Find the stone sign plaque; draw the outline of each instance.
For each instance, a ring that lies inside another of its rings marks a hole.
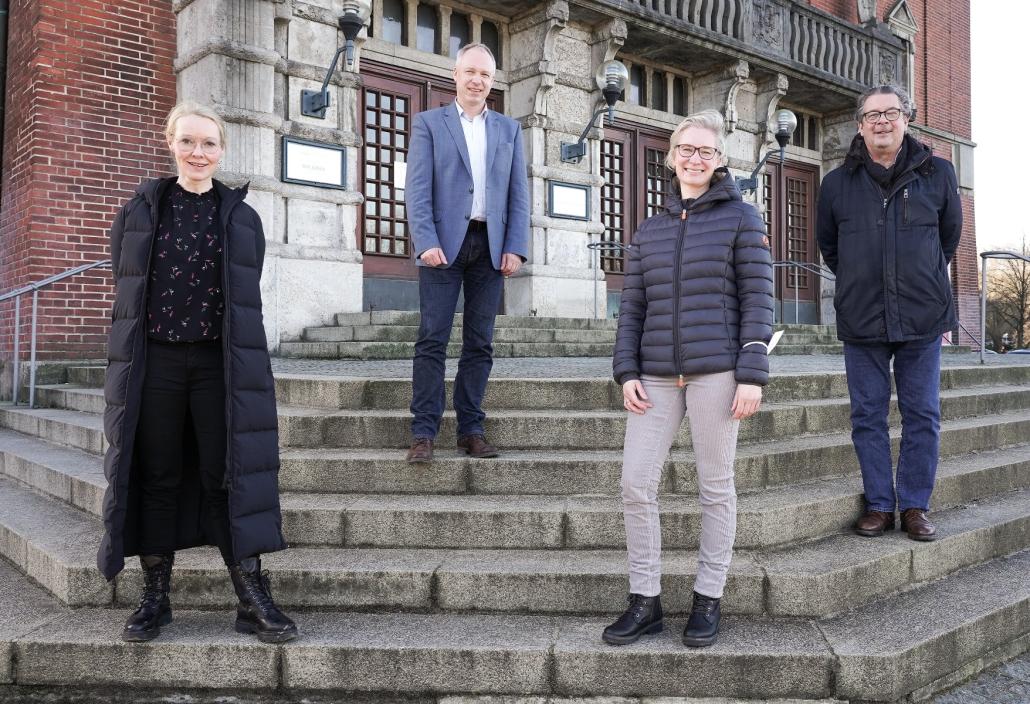
[[[589,186],[555,181],[548,181],[548,213],[550,217],[580,220],[590,220],[589,202],[591,190]]]
[[[345,148],[341,146],[299,139],[283,135],[282,142],[282,181],[326,188],[346,189],[346,159]]]

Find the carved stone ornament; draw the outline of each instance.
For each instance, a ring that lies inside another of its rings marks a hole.
[[[876,0],[857,0],[857,9],[859,21],[860,24],[865,24],[875,20],[876,18]]]
[[[881,50],[879,58],[880,74],[880,82],[883,84],[892,84],[896,82],[897,78],[897,57],[894,53],[885,50]]]
[[[774,48],[782,48],[783,42],[783,19],[780,7],[765,0],[753,0],[753,38],[764,45]]]

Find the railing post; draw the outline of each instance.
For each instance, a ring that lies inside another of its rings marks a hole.
[[[799,268],[794,266],[795,270],[795,287],[794,285],[795,293],[795,325],[799,324],[799,285],[800,273],[797,269]]]
[[[599,251],[595,253],[592,243],[592,233],[588,233],[588,250],[591,260],[591,279],[593,290],[593,319],[597,320],[599,318],[598,313],[598,297],[596,276],[597,272],[596,262],[599,257]]]
[[[981,280],[981,299],[980,303],[981,313],[980,338],[980,363],[985,365],[985,351],[986,311],[987,273],[988,257],[982,255]]]
[[[14,334],[13,355],[14,353],[12,386],[13,390],[13,405],[17,406],[19,402],[20,386],[20,295],[14,297],[15,307]]]
[[[30,374],[29,397],[28,404],[30,409],[34,408],[36,373],[37,326],[38,295],[39,291],[33,289],[32,308],[31,335],[30,352]]]

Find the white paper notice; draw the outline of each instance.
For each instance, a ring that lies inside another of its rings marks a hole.
[[[552,216],[557,217],[584,218],[588,217],[588,197],[589,193],[586,189],[553,184],[551,192],[552,199],[551,206]]]
[[[286,142],[287,156],[286,162],[287,168],[286,178],[295,180],[334,186],[343,186],[343,163],[344,155],[342,150],[289,141]]]
[[[393,186],[395,190],[405,190],[407,165],[406,162],[395,161],[393,164]]]

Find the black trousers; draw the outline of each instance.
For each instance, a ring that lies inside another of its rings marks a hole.
[[[228,514],[227,492],[223,487],[226,452],[225,390],[221,341],[171,343],[149,340],[141,409],[136,439],[141,497],[140,528],[140,553],[144,555],[168,554],[175,551],[178,499],[183,476],[183,451],[187,420],[191,419],[197,446],[199,478],[206,507],[204,528],[208,538],[215,543],[227,565],[234,564]]]

